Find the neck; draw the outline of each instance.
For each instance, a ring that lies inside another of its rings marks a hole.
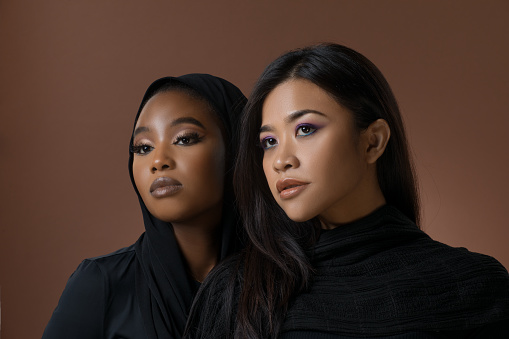
[[[373,175],[368,176],[359,187],[355,194],[349,196],[336,204],[323,213],[318,216],[323,229],[332,229],[352,222],[360,219],[370,214],[387,203],[378,183],[376,176],[376,171]]]
[[[219,226],[221,218],[221,207],[217,207],[209,213],[206,213],[192,221],[180,222],[172,222],[176,239],[179,245],[181,251],[187,263],[191,275],[197,282],[202,282],[213,267],[217,264],[220,245],[220,231]]]

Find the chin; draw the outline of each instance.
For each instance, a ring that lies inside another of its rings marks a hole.
[[[304,222],[309,220],[313,218],[315,216],[308,213],[305,212],[307,211],[297,210],[289,210],[287,211],[285,210],[286,215],[293,221],[298,222]]]
[[[149,211],[153,216],[162,221],[165,222],[171,223],[180,221],[185,219],[189,217],[189,213],[185,211],[174,211],[170,210],[158,211],[157,210],[151,211],[149,208]]]
[[[185,222],[191,219],[187,216],[165,216],[161,217],[155,217],[164,222],[166,222],[172,224],[176,224]]]

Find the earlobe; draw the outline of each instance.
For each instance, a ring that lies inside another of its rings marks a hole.
[[[369,125],[368,127],[364,132],[367,142],[366,155],[366,159],[369,164],[375,163],[378,159],[384,152],[390,137],[390,128],[387,122],[383,119],[378,119]]]

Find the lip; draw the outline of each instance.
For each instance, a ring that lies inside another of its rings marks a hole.
[[[280,195],[280,199],[289,199],[295,197],[308,187],[309,183],[301,181],[296,179],[290,178],[285,178],[277,181],[276,187]]]
[[[157,198],[161,198],[173,195],[180,191],[183,187],[179,181],[172,178],[166,177],[160,177],[155,179],[150,188],[150,192],[153,197]]]

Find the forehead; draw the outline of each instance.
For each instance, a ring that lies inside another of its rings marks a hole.
[[[279,85],[269,93],[263,104],[262,111],[262,121],[267,121],[282,115],[286,115],[299,110],[311,109],[325,113],[333,112],[342,109],[341,105],[327,92],[310,81],[302,79],[292,79]]]
[[[185,92],[176,90],[171,90],[158,93],[148,100],[141,112],[136,125],[149,125],[153,122],[169,122],[182,117],[192,117],[199,121],[204,125],[219,124],[218,120],[206,101],[190,95]]]

